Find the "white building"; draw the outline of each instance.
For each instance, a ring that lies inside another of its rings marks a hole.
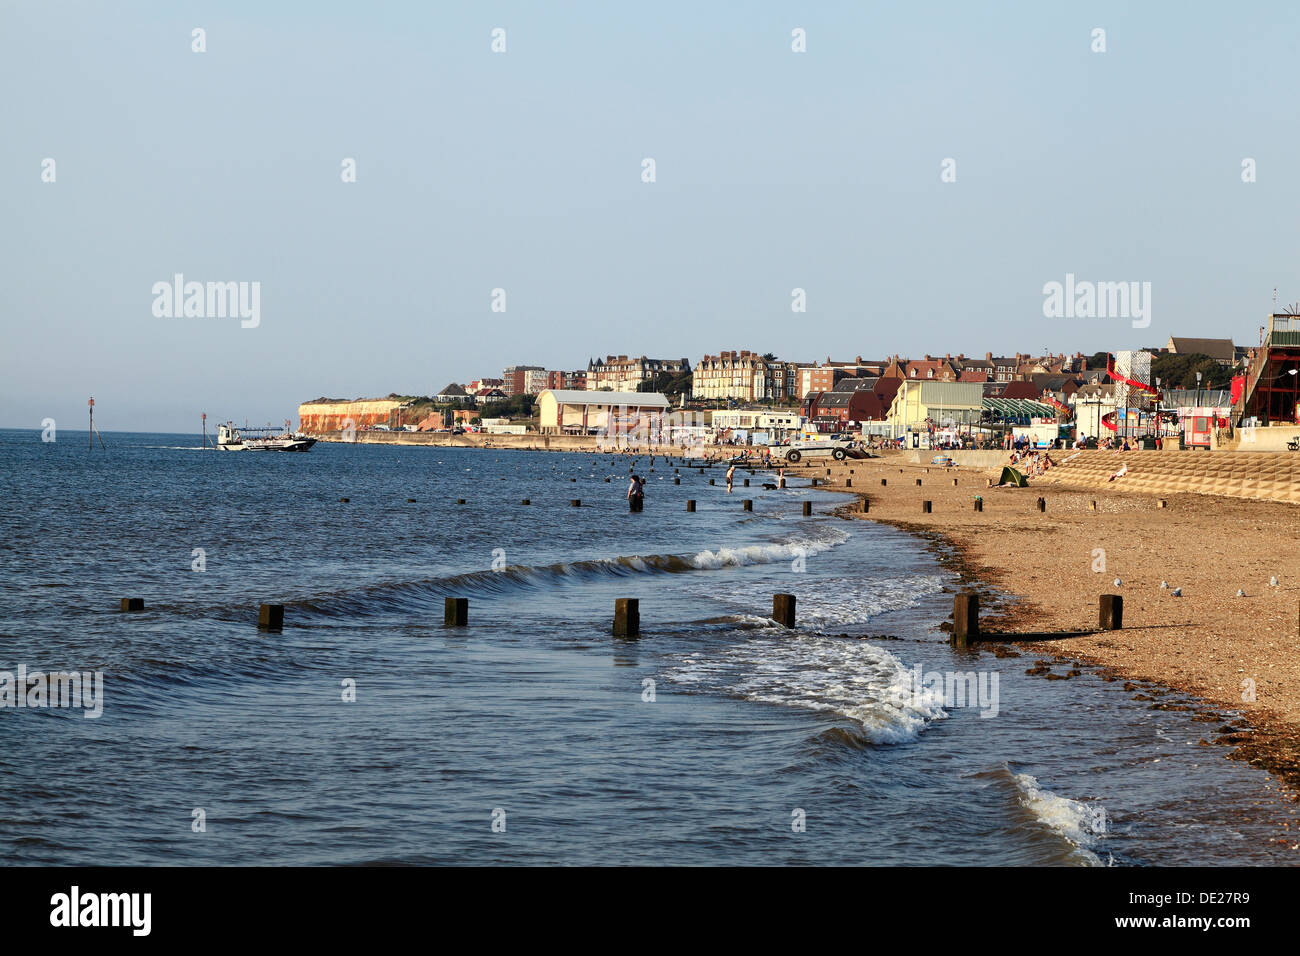
[[[663,418],[670,408],[669,400],[662,393],[646,392],[602,392],[546,389],[538,397],[539,429],[544,434],[606,435],[612,438],[625,436],[636,441],[660,441],[663,425]]]

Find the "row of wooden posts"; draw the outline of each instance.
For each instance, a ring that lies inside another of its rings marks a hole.
[[[979,641],[981,635],[979,621],[979,596],[976,592],[964,591],[956,595],[954,601],[952,641],[960,646]],[[621,637],[638,636],[640,629],[639,598],[620,598],[615,601],[613,635]],[[1102,594],[1099,601],[1099,630],[1118,630],[1122,628],[1123,600],[1122,595]],[[795,628],[796,597],[792,594],[778,593],[773,596],[772,620],[787,628]],[[444,626],[463,627],[468,625],[469,599],[461,597],[446,597],[444,603]],[[264,604],[259,607],[258,629],[278,631],[283,628],[284,608],[283,604]],[[122,598],[121,611],[143,611],[144,605],[142,598]]]
[[[638,636],[640,629],[639,599],[633,598],[616,598],[613,628],[613,635],[621,637]],[[445,597],[444,602],[444,627],[468,627],[469,599],[462,597]],[[787,628],[795,628],[796,597],[791,594],[782,593],[774,595],[772,617],[777,623]],[[284,618],[284,604],[262,604],[259,608],[258,628],[263,630],[282,631]],[[122,598],[121,611],[144,611],[144,603],[142,598]]]
[[[639,598],[620,598],[615,600],[615,605],[612,632],[615,637],[634,637],[640,634]],[[792,594],[778,593],[773,596],[772,620],[784,627],[793,629],[795,625],[796,596]],[[444,627],[468,627],[468,598],[446,597],[444,608]]]
[[[632,636],[639,632],[639,615],[637,599],[620,599],[616,602],[615,633],[621,636]],[[261,604],[259,608],[259,629],[279,631],[283,628],[284,608],[283,604]],[[468,611],[468,598],[446,598],[445,622],[446,626],[466,626]],[[775,595],[773,618],[789,627],[794,627],[794,596],[786,594]],[[120,607],[123,612],[144,611],[144,599],[134,598],[121,598]],[[802,516],[813,516],[813,502],[802,502]],[[687,512],[695,512],[697,503],[695,499],[686,499]],[[753,499],[743,499],[742,506],[744,511],[753,511]],[[571,507],[581,507],[581,499],[570,499]],[[531,505],[531,499],[521,499],[522,506]],[[862,500],[862,511],[868,510],[866,498]],[[465,505],[467,499],[459,498],[456,504]],[[346,503],[351,499],[344,497],[339,500]]]
[[[954,601],[952,639],[953,643],[962,646],[979,640],[981,635],[979,623],[979,596],[976,592],[964,591],[956,595]],[[1099,615],[1098,630],[1122,630],[1123,600],[1121,595],[1111,594],[1102,594],[1099,598]],[[990,635],[995,640],[1015,635]]]

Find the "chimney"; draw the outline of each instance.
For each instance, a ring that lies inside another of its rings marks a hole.
[[[991,362],[993,357],[991,352],[986,352],[985,360]]]

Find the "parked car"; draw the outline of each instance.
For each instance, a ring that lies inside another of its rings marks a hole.
[[[812,440],[797,440],[792,442],[780,449],[780,457],[791,463],[797,463],[804,457],[822,457],[829,456],[838,461],[844,460],[848,455],[843,442],[837,441],[830,435],[824,438]]]

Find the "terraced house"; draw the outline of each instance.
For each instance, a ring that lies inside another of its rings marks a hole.
[[[678,374],[690,370],[690,364],[688,358],[674,359],[652,359],[645,356],[630,358],[626,355],[609,356],[602,360],[589,359],[586,375],[586,389],[635,392],[643,383],[653,382],[658,375],[665,373]]]
[[[692,383],[692,393],[695,398],[719,400],[729,399],[745,402],[769,400],[792,400],[800,397],[801,363],[787,362],[747,350],[740,350],[704,356],[694,369]]]

